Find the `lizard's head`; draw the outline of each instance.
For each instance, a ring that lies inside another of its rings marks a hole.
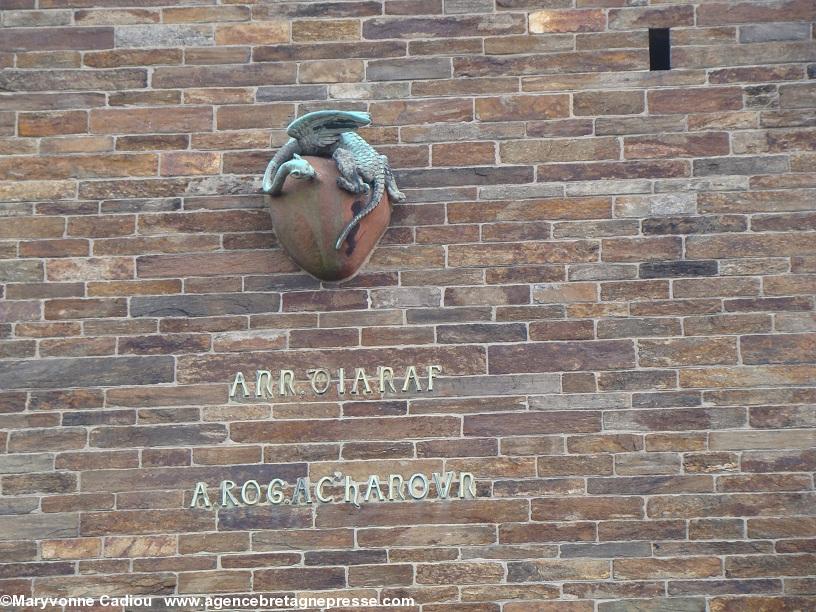
[[[316,177],[317,173],[314,168],[309,162],[298,155],[294,153],[293,159],[286,163],[290,170],[289,175],[298,179],[312,179]]]

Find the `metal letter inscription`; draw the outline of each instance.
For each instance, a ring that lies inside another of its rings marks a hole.
[[[403,201],[405,197],[397,188],[387,157],[379,154],[355,130],[371,123],[369,113],[328,110],[308,113],[292,122],[287,129],[290,140],[279,149],[267,166],[262,183],[263,191],[273,197],[269,201],[273,222],[280,241],[289,254],[308,272],[323,280],[341,280],[352,276],[364,264],[390,220],[390,203]],[[387,199],[386,206],[380,206],[383,199]]]

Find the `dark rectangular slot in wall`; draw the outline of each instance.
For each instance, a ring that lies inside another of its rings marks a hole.
[[[670,30],[666,28],[649,29],[650,70],[669,70],[671,67],[670,54]]]

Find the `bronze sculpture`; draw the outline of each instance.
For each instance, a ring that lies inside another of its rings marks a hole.
[[[299,156],[308,155],[333,158],[340,174],[335,181],[339,187],[353,194],[365,193],[370,194],[366,205],[355,214],[337,238],[334,249],[339,250],[353,228],[378,205],[385,191],[392,202],[401,202],[406,198],[398,189],[386,156],[379,155],[355,130],[371,123],[370,114],[362,112],[327,110],[311,112],[293,121],[286,129],[290,139],[275,155],[266,168],[262,184],[263,191],[274,196],[280,195],[286,176],[292,175],[297,178],[313,178],[317,175],[310,163]]]
[[[405,197],[398,189],[386,156],[378,154],[355,130],[372,122],[368,113],[331,110],[310,112],[292,122],[286,131],[291,138],[276,153],[268,165],[263,177],[262,190],[271,197],[267,201],[280,244],[302,268],[321,280],[337,281],[352,277],[367,260],[390,221],[391,203],[404,201]]]

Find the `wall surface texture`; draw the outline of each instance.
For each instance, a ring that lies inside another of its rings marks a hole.
[[[811,610],[816,606],[816,314],[816,53],[813,0],[738,1],[628,0],[378,0],[280,2],[133,0],[0,0],[0,561],[0,588],[5,593],[45,595],[272,593],[312,592],[414,597],[422,611],[517,612]],[[347,283],[323,286],[300,271],[280,248],[259,190],[261,172],[296,114],[323,108],[369,110],[374,122],[363,134],[391,159],[408,202],[395,208],[391,226],[363,273]],[[355,476],[443,472],[472,472],[478,480],[478,499],[289,505],[211,510],[187,508],[195,482],[317,478],[338,471]],[[308,368],[429,366],[444,368],[432,393],[302,396],[229,402],[228,385],[236,371],[294,369],[301,379]],[[649,72],[648,28],[671,28],[672,70]]]

